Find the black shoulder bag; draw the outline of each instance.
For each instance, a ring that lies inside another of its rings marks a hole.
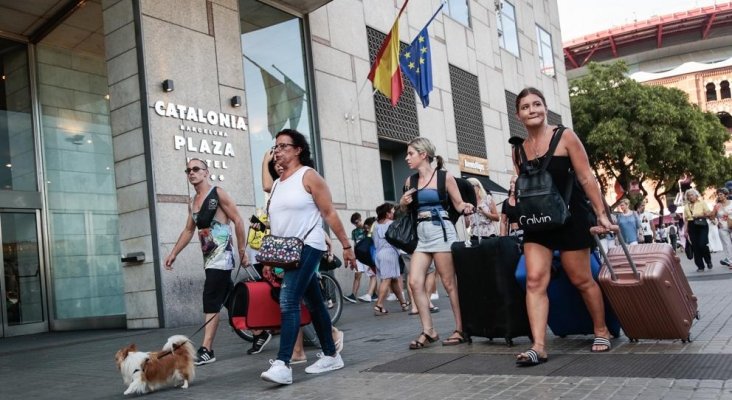
[[[416,211],[416,206],[413,206],[411,210],[406,211],[402,216],[397,219],[389,226],[385,235],[386,241],[393,246],[409,254],[413,253],[417,246],[418,240],[416,229],[417,222]],[[410,177],[410,186],[417,188],[418,174],[415,174]],[[416,200],[416,192],[414,195]]]
[[[219,197],[217,192],[217,188],[218,187],[214,186],[209,193],[202,203],[195,222],[198,229],[210,228],[211,223],[213,220],[218,208],[219,202]]]
[[[552,230],[562,227],[570,217],[569,202],[574,181],[574,172],[569,170],[570,176],[563,194],[559,192],[550,174],[546,169],[555,152],[565,127],[560,125],[555,130],[546,157],[539,168],[532,167],[521,144],[517,144],[521,165],[521,170],[515,184],[516,198],[516,206],[519,216],[519,226],[526,232],[536,232]]]

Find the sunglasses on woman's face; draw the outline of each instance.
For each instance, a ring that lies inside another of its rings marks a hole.
[[[196,166],[191,168],[187,168],[183,171],[187,174],[191,174],[189,173],[194,172],[196,173],[200,171],[201,170],[206,170],[206,168],[203,168],[201,167]]]

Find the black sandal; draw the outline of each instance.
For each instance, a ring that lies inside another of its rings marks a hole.
[[[461,331],[456,330],[452,333],[460,336],[458,337],[449,337],[445,340],[442,341],[442,345],[445,346],[449,346],[461,344],[465,343],[470,341],[470,339],[465,337],[465,334]]]
[[[385,307],[379,306],[374,306],[374,315],[377,316],[382,316],[388,314],[389,312]]]
[[[410,309],[411,303],[407,301],[408,302],[400,303],[402,311],[403,312],[408,311]]]
[[[538,353],[534,349],[530,349],[517,355],[516,364],[518,366],[535,366],[548,361],[548,357],[540,357]]]
[[[426,332],[422,332],[418,337],[418,338],[410,343],[409,348],[411,350],[416,350],[425,348],[429,344],[433,343],[439,340],[439,336],[431,337]],[[425,337],[425,341],[420,341],[421,337]]]

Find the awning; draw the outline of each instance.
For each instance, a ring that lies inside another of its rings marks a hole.
[[[296,14],[300,16],[303,16],[312,12],[333,0],[258,0],[261,2],[273,6],[282,10]]]
[[[485,190],[491,193],[499,193],[508,194],[508,190],[504,188],[490,179],[489,177],[485,176],[467,173],[463,173],[462,176],[464,178],[475,178],[479,180],[483,186]]]

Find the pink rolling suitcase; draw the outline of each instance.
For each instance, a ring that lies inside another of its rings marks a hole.
[[[640,244],[628,248],[618,229],[618,236],[622,246],[611,249],[608,254],[599,246],[604,263],[598,278],[600,286],[615,312],[626,335],[632,342],[641,339],[680,339],[684,342],[690,341],[690,331],[693,319],[699,317],[697,299],[693,293],[678,259],[668,244]],[[590,231],[596,232],[596,227]],[[597,242],[598,237],[594,235]]]

